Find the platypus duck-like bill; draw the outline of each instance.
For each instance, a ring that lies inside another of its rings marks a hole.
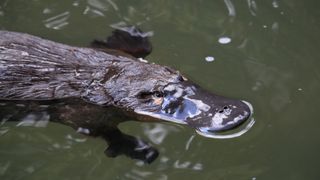
[[[161,120],[187,125],[196,129],[199,134],[211,133],[229,130],[234,128],[245,122],[253,113],[250,103],[213,94],[205,90],[183,77],[179,72],[168,67],[142,61],[138,59],[151,52],[151,47],[141,31],[130,27],[127,31],[121,30],[114,31],[113,36],[106,41],[96,41],[92,44],[96,49],[74,47],[46,40],[30,35],[5,31],[0,31],[0,100],[44,101],[69,98],[81,99],[85,102],[100,106],[112,106],[136,114],[137,118],[144,121]],[[136,45],[137,40],[141,45]]]
[[[207,91],[202,89],[196,85],[187,81],[174,84],[170,84],[164,87],[162,91],[157,93],[154,98],[153,104],[160,104],[158,105],[154,105],[148,106],[149,108],[143,108],[137,107],[134,111],[139,114],[153,117],[158,119],[181,124],[186,124],[196,129],[199,134],[205,134],[224,131],[232,129],[242,124],[251,116],[253,111],[250,103],[213,94]],[[149,109],[153,106],[156,108]]]

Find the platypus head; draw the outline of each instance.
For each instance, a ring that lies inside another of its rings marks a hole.
[[[136,113],[153,117],[162,120],[183,124],[187,124],[201,132],[212,132],[223,131],[235,128],[249,118],[252,112],[251,105],[247,102],[239,100],[228,98],[210,93],[202,89],[193,83],[187,82],[182,82],[178,83],[172,83],[165,86],[160,90],[154,92],[148,96],[138,97],[142,99],[147,99],[147,103],[150,106],[141,106],[134,109]]]
[[[202,133],[223,131],[235,128],[247,120],[252,113],[251,105],[247,102],[216,95],[200,88],[199,86],[187,80],[176,71],[167,67],[154,64],[136,62],[138,63],[129,63],[121,67],[121,73],[107,83],[110,94],[113,97],[114,105],[127,110],[132,111],[140,115],[140,118],[148,120],[154,119],[173,122],[181,124],[187,124]]]

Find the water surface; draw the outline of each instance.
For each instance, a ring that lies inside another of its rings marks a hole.
[[[313,0],[306,1],[290,0],[268,0],[264,1],[246,0],[241,1],[229,0],[207,1],[202,0],[186,1],[160,0],[156,1],[140,0],[129,1],[121,0],[1,0],[0,5],[0,29],[24,32],[67,44],[78,46],[87,46],[92,39],[105,37],[112,32],[112,27],[124,24],[139,25],[143,30],[153,32],[152,42],[155,50],[147,59],[151,62],[168,65],[177,69],[187,77],[210,91],[230,97],[247,100],[254,105],[256,123],[250,131],[239,137],[231,139],[210,139],[199,136],[191,128],[165,123],[149,123],[129,122],[120,125],[124,132],[135,135],[151,142],[161,153],[158,159],[149,166],[123,156],[114,159],[105,157],[103,152],[106,147],[105,141],[78,134],[71,128],[58,124],[50,123],[45,127],[17,127],[17,123],[1,123],[0,128],[0,180],[33,179],[160,179],[259,179],[319,179],[320,143],[319,119],[320,65],[320,21],[319,1]]]

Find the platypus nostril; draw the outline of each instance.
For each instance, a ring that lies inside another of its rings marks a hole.
[[[219,110],[218,113],[222,113],[229,112],[230,108],[227,106],[225,106]]]

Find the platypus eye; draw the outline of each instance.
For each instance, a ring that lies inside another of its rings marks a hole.
[[[156,98],[162,98],[163,97],[163,93],[159,91],[154,91],[153,93],[153,97]]]
[[[162,92],[158,91],[155,91],[151,92],[140,92],[137,96],[140,100],[142,102],[147,103],[151,103],[155,105],[161,105],[163,101],[164,97],[164,94]]]
[[[161,98],[165,95],[161,92],[159,91],[148,92],[144,91],[145,92],[140,92],[137,96],[139,97],[137,98],[144,99],[152,99]]]
[[[155,105],[161,105],[164,99],[164,94],[162,92],[158,91],[154,91],[152,96],[153,102]]]

